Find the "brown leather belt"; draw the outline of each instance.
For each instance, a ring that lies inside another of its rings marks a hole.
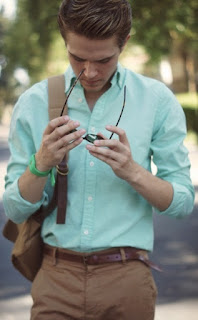
[[[90,254],[78,255],[72,254],[65,252],[58,248],[54,248],[46,245],[45,247],[44,245],[44,254],[45,254],[54,258],[73,262],[83,263],[86,265],[95,265],[109,263],[114,262],[118,262],[132,260],[138,260],[142,262],[148,266],[149,267],[161,272],[162,270],[160,267],[149,260],[141,253],[141,249],[132,248],[132,247],[123,248],[124,256],[121,252],[122,248],[120,249],[115,249],[115,252],[111,253],[95,254]]]

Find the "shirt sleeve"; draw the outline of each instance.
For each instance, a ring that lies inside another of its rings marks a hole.
[[[41,205],[47,205],[49,201],[49,194],[44,190],[41,200],[34,204],[29,202],[22,198],[18,185],[18,181],[20,177],[25,171],[29,163],[29,160],[32,154],[38,150],[42,137],[43,131],[47,124],[48,119],[47,108],[48,101],[46,95],[46,90],[42,90],[42,93],[39,97],[39,91],[36,86],[32,89],[30,89],[20,97],[14,108],[10,127],[9,140],[9,145],[11,154],[7,169],[7,173],[5,179],[5,191],[3,195],[3,204],[7,217],[16,223],[21,223],[24,221],[40,208]],[[37,112],[39,114],[41,119],[38,126],[38,119],[36,116]],[[45,89],[46,85],[42,88]],[[29,186],[29,187],[31,191],[31,186]],[[47,184],[50,185],[49,181]]]
[[[173,197],[172,202],[168,208],[164,211],[160,211],[156,209],[157,214],[166,215],[176,217],[182,217],[191,213],[194,205],[194,195],[195,197],[194,188],[190,176],[190,162],[188,156],[188,151],[183,143],[186,136],[186,122],[183,110],[173,94],[168,88],[165,87],[161,97],[156,115],[152,142],[151,143],[151,148],[153,156],[153,161],[157,167],[157,176],[171,183],[173,188]]]

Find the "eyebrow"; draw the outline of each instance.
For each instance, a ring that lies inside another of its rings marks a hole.
[[[108,60],[109,58],[109,60],[115,56],[115,54],[111,55],[113,56],[106,57],[95,61],[93,62],[100,62],[104,60]],[[69,51],[68,51],[70,55],[74,58],[81,59],[79,60],[86,61],[86,59],[84,59],[73,54]]]

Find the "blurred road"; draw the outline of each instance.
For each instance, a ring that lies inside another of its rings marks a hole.
[[[186,218],[181,220],[172,219],[167,217],[154,216],[155,237],[155,242],[154,253],[150,255],[152,260],[164,267],[164,273],[158,273],[154,272],[154,277],[157,284],[159,296],[158,297],[155,320],[198,320],[198,146],[188,144],[192,166],[191,171],[191,175],[196,191],[196,199],[193,214]],[[29,320],[29,311],[31,306],[30,287],[30,283],[24,279],[12,266],[10,260],[10,255],[12,244],[5,240],[0,233],[0,314],[0,320]],[[4,176],[6,172],[6,167],[9,156],[9,152],[7,144],[8,127],[0,125],[0,228],[1,230],[6,219],[3,212],[2,199],[2,195],[4,188]]]

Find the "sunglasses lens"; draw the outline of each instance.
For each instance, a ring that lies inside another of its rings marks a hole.
[[[92,134],[88,134],[88,136],[87,134],[85,138],[88,142],[93,143],[94,143],[95,140],[103,140],[103,138],[101,136]]]
[[[97,135],[91,134],[87,134],[89,135],[85,135],[87,136],[85,137],[88,142],[93,143],[96,139],[97,141]]]

